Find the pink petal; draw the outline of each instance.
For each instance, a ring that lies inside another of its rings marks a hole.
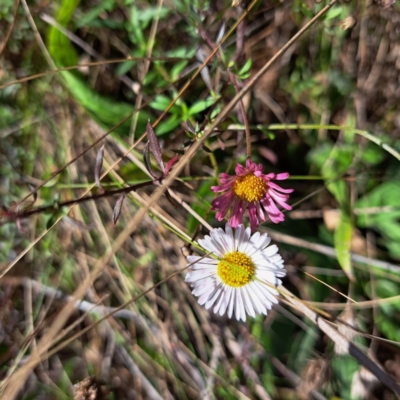
[[[268,182],[268,186],[273,189],[277,190],[283,193],[291,193],[295,190],[293,189],[285,189],[276,184],[272,182]]]
[[[278,209],[274,202],[272,198],[271,198],[267,195],[268,197],[262,200],[262,204],[270,219],[273,223],[278,223],[284,221],[284,216],[282,212]]]
[[[223,195],[213,200],[212,205],[212,209],[214,210],[218,210],[217,217],[217,219],[222,220],[220,219],[224,218],[232,204],[234,199],[234,195],[230,192]]]
[[[256,164],[252,162],[250,158],[247,158],[246,161],[246,167],[247,169],[251,169],[255,167],[256,165]]]
[[[235,168],[235,171],[236,175],[240,175],[245,173],[246,172],[247,172],[245,168],[240,164],[237,164]]]
[[[231,226],[232,227],[236,228],[239,224],[241,224],[243,220],[243,216],[246,209],[245,204],[245,202],[237,198],[236,197],[231,213],[231,215],[228,222]]]
[[[264,168],[262,164],[258,164],[257,166],[256,164],[255,170],[258,171],[262,172]]]
[[[275,179],[278,180],[284,180],[288,178],[290,176],[289,173],[285,172],[287,173],[284,173],[276,174]]]
[[[232,183],[228,182],[230,183],[225,183],[221,185],[217,186],[212,186],[211,189],[214,192],[222,192],[227,190],[231,188],[232,187]]]
[[[255,206],[254,203],[250,203],[248,208],[249,212],[249,217],[250,221],[251,231],[253,231],[259,226],[259,222],[257,216],[257,211]]]
[[[266,219],[264,214],[263,207],[262,208],[260,202],[256,202],[256,207],[257,213],[260,218],[264,223]]]
[[[291,206],[286,203],[287,197],[288,196],[281,195],[273,190],[271,190],[270,189],[269,194],[279,205],[287,210],[291,210],[292,208]]]

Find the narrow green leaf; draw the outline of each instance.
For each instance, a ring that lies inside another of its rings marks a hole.
[[[214,104],[216,100],[217,99],[211,98],[207,98],[209,99],[199,101],[189,108],[189,112],[188,113],[189,115],[193,115],[203,111]]]
[[[334,236],[334,244],[337,256],[338,261],[343,270],[351,281],[354,279],[353,271],[350,254],[350,250],[352,234],[352,225],[351,220],[349,215],[341,211],[340,216],[339,223],[335,231]]]
[[[241,76],[248,73],[249,72],[252,65],[252,60],[251,58],[247,60],[247,61],[244,65],[240,70],[238,74],[240,76]]]
[[[78,56],[68,37],[63,33],[54,27],[50,27],[48,35],[48,49],[53,59],[58,66],[67,66],[76,65],[78,62]],[[79,4],[81,0],[63,0],[56,16],[56,20],[62,27],[67,28],[73,14],[76,8]]]

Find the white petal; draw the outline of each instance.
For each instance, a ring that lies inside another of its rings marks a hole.
[[[236,299],[236,290],[234,288],[230,288],[232,289],[231,292],[230,302],[229,302],[227,314],[229,318],[231,318],[233,314],[233,311]]]
[[[246,311],[244,294],[244,290],[246,286],[242,287],[237,289],[240,300],[239,303],[241,318],[245,323],[246,319]]]
[[[198,285],[192,290],[192,294],[196,296],[197,297],[202,296],[206,294],[207,294],[208,297],[213,291],[214,286],[212,281],[210,282],[205,281],[203,284]]]
[[[218,262],[218,260],[206,256],[204,257],[192,256],[188,256],[187,258],[188,262],[195,265],[196,264],[217,264]]]
[[[262,314],[267,314],[267,310],[263,304],[259,299],[257,294],[256,291],[253,290],[253,283],[252,283],[248,285],[247,289],[249,293],[249,296],[252,301],[252,303],[256,312]]]
[[[256,277],[263,282],[266,282],[267,284],[275,286],[276,284],[276,275],[273,271],[267,270],[258,270],[257,273]],[[268,288],[268,290],[270,286],[267,285]]]
[[[257,244],[260,250],[262,250],[266,248],[270,243],[271,241],[271,237],[269,237],[267,233],[264,233],[260,238],[259,242]]]
[[[249,240],[250,240],[251,231],[250,226],[243,231],[243,228],[240,237],[240,239],[238,239],[236,244],[237,246],[237,250],[246,254],[247,254],[247,251],[246,251],[249,245],[252,246]]]
[[[243,251],[242,248],[244,242],[248,243],[247,242],[246,237],[247,229],[244,228],[244,225],[240,224],[239,224],[235,232],[235,247],[237,251]]]
[[[241,317],[241,303],[242,303],[240,290],[236,289],[235,292],[236,296],[235,301],[235,316],[238,321],[240,321]]]
[[[221,293],[221,287],[219,286],[217,286],[215,290],[211,293],[209,298],[205,305],[205,308],[208,310],[215,302],[217,300]]]
[[[186,257],[188,258],[187,259],[188,263],[195,263],[201,259],[203,257],[198,256],[194,256],[190,255]]]
[[[229,243],[229,247],[228,251],[232,253],[235,249],[235,245],[234,234],[232,229],[230,225],[227,223],[225,228],[227,239],[227,240]]]
[[[200,273],[201,272],[195,271],[197,272],[192,272],[186,275],[185,281],[191,283],[195,283],[196,281],[200,281],[204,279],[211,278],[213,278],[215,274],[213,271],[209,272],[205,271]]]
[[[256,232],[251,236],[250,241],[251,242],[256,245],[258,244],[260,236],[261,235],[260,232],[256,231],[258,232]]]
[[[278,303],[278,301],[276,297],[279,293],[275,290],[271,288],[266,285],[259,282],[255,282],[255,287],[259,288],[262,292],[263,297],[265,298],[268,303],[272,303],[274,304]],[[272,307],[268,307],[266,308],[270,308]],[[267,306],[265,303],[264,304]]]
[[[276,245],[272,245],[267,247],[263,250],[262,249],[262,253],[264,257],[270,257],[276,254],[278,251],[279,250],[277,246]]]
[[[231,295],[232,297],[233,288],[227,286],[226,285],[224,289],[225,291],[223,298],[223,301],[220,308],[219,312],[220,316],[224,315],[230,303]]]
[[[217,263],[213,265],[209,264],[207,264],[197,263],[191,267],[191,271],[213,271],[216,275],[217,271]]]
[[[247,314],[254,318],[255,318],[256,315],[252,303],[250,296],[250,294],[248,290],[248,286],[246,286],[240,289],[242,289],[242,296],[244,304]]]
[[[217,314],[226,296],[226,289],[224,285],[222,283],[221,288],[221,294],[219,298],[214,307],[213,311],[216,315]]]
[[[221,228],[217,228],[210,232],[210,236],[213,242],[215,247],[219,250],[222,255],[226,253],[228,251],[226,246],[225,233]]]
[[[208,300],[209,299],[212,292],[213,292],[212,289],[208,288],[202,293],[197,301],[201,306],[205,304]],[[199,288],[196,288],[192,293],[196,296],[198,295],[194,292]]]
[[[242,250],[244,253],[250,257],[254,257],[252,256],[257,255],[261,252],[260,251],[253,243],[249,242],[248,242],[246,247]]]
[[[252,284],[252,288],[256,295],[258,299],[265,308],[270,309],[271,307],[271,302],[269,299],[268,293],[263,286],[259,285],[257,281],[253,281]]]
[[[198,243],[207,251],[211,253],[217,255],[215,256],[222,257],[223,255],[224,254],[220,251],[223,249],[219,249],[216,245],[216,243],[212,240],[210,236],[205,236],[203,240],[198,240]]]

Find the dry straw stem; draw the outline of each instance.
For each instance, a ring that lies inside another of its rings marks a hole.
[[[387,305],[391,305],[400,302],[400,295],[396,295],[398,296],[394,296],[386,298],[382,298],[371,300],[357,302],[352,304],[352,309],[365,309],[372,308],[375,306]],[[321,308],[327,310],[341,310],[346,309],[347,303],[336,303],[316,302],[312,302],[308,301],[306,302],[310,307]]]
[[[46,47],[37,28],[37,27],[31,14],[28,6],[26,0],[21,0],[24,10],[30,26],[32,30],[36,40],[47,62],[53,70],[57,68]]]
[[[222,122],[237,103],[255,84],[263,75],[283,54],[287,50],[323,15],[338,1],[333,0],[317,14],[273,56],[235,97],[231,101],[221,112],[201,138],[192,145],[187,152],[177,164],[166,179],[164,185],[159,187],[154,193],[146,206],[140,209],[116,239],[112,247],[106,251],[102,258],[95,263],[92,274],[86,277],[76,290],[73,295],[76,299],[82,299],[87,290],[97,278],[106,265],[109,263],[115,253],[124,243],[139,225],[142,220],[152,206],[159,201],[165,191],[177,177],[184,167],[193,157],[201,147],[203,143],[211,134],[218,125]],[[3,393],[4,397],[9,400],[13,400],[17,395],[23,386],[31,372],[46,355],[47,351],[58,333],[63,327],[74,310],[74,301],[69,301],[61,311],[49,329],[39,342],[37,348],[37,352],[31,355],[23,366],[11,376]],[[188,81],[177,97],[171,104],[172,105],[193,80],[193,78]],[[204,67],[217,50],[217,47],[202,65]],[[244,13],[238,20],[235,25],[236,26],[242,21],[247,13]],[[250,5],[247,11],[253,7],[258,0],[254,0]],[[157,122],[160,120],[167,111],[166,110]]]
[[[325,319],[311,309],[286,289],[280,286],[280,292],[291,304],[295,309],[299,311],[315,324],[338,346],[343,349],[347,349],[348,353],[362,366],[369,370],[374,375],[385,385],[399,395],[400,395],[400,388],[399,384],[356,346],[344,336]]]

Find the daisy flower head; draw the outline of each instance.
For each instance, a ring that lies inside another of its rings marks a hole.
[[[223,192],[223,194],[215,199],[212,203],[212,209],[217,210],[216,217],[219,221],[223,220],[230,208],[231,210],[228,222],[235,229],[243,220],[244,213],[248,208],[251,228],[253,231],[259,224],[259,220],[266,221],[266,214],[273,223],[278,223],[284,221],[284,214],[278,209],[277,204],[287,210],[292,210],[291,206],[286,203],[293,189],[283,189],[271,180],[283,180],[289,177],[288,173],[275,174],[275,173],[264,174],[262,164],[257,164],[247,159],[245,168],[241,164],[236,164],[235,175],[231,175],[224,173],[221,174],[220,179],[221,184],[218,186],[212,186],[211,190],[218,193]]]
[[[213,308],[214,313],[222,316],[226,313],[230,319],[234,315],[238,321],[246,319],[246,314],[255,317],[257,313],[266,315],[272,304],[277,303],[276,296],[280,293],[274,288],[281,283],[280,277],[285,276],[286,272],[283,268],[284,261],[278,253],[278,248],[275,244],[269,246],[271,239],[266,233],[262,234],[255,232],[252,236],[250,228],[245,228],[241,223],[234,232],[230,225],[226,224],[225,231],[221,228],[215,229],[198,242],[208,254],[202,257],[192,256],[187,257],[190,267],[190,271],[187,275],[185,280],[191,284],[193,294],[198,297],[198,303],[208,309]]]

